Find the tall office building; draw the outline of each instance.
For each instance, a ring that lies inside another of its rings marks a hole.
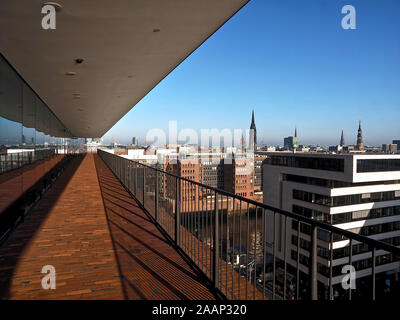
[[[318,154],[272,154],[263,166],[263,191],[265,204],[279,208],[331,224],[343,229],[397,246],[400,244],[400,155]],[[342,267],[348,263],[349,249],[349,241],[334,234],[332,248],[330,244],[330,236],[319,229],[318,236],[318,283],[326,290],[329,285],[330,251],[333,247],[333,279],[332,283],[336,290],[341,291]],[[308,225],[301,224],[300,235],[297,234],[297,223],[289,219],[285,225],[282,217],[277,221],[276,252],[279,259],[284,259],[285,243],[287,244],[288,262],[292,269],[297,267],[297,237],[300,236],[300,270],[305,274],[309,273],[310,230]],[[368,285],[371,272],[370,248],[366,245],[354,244],[352,248],[352,261],[357,273],[357,285]],[[399,276],[400,264],[394,260],[392,255],[382,250],[376,250],[377,277],[386,280],[390,273]],[[272,248],[274,219],[272,213],[267,216],[267,247]]]
[[[396,144],[397,146],[397,150],[400,151],[400,140],[394,140],[393,139],[392,144]]]
[[[295,128],[295,132],[294,136],[292,136],[284,138],[284,149],[287,150],[293,151],[297,149],[299,146],[299,140],[297,134],[297,128]]]
[[[386,153],[397,153],[398,151],[398,145],[396,144],[383,144],[382,147],[382,151]]]
[[[132,140],[132,144],[133,146],[137,146],[138,144],[138,138],[137,137],[133,137]]]
[[[358,132],[357,139],[357,150],[361,151],[364,150],[363,138],[362,134],[361,121],[360,119]]]
[[[250,150],[256,151],[257,149],[257,132],[255,122],[254,109],[252,112],[252,120],[250,128]]]

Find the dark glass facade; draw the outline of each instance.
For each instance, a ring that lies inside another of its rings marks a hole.
[[[360,228],[349,229],[348,231],[356,233],[365,236],[370,236],[382,233],[386,233],[390,232],[399,231],[400,229],[400,221],[396,221],[394,222],[390,222],[386,223],[367,226],[359,227]],[[342,236],[338,234],[334,234],[334,241],[347,240],[347,239]]]
[[[341,258],[348,257],[350,252],[350,248],[351,247],[347,246],[346,247],[335,249],[333,252],[333,259],[337,259]],[[369,252],[371,251],[371,247],[366,244],[355,244],[357,245],[353,245],[352,254],[354,255]],[[400,244],[400,236],[379,240],[381,241],[395,246],[399,246]]]
[[[324,187],[329,188],[334,188],[351,187],[360,186],[377,185],[378,182],[372,182],[374,181],[368,182],[356,183],[341,181],[310,177],[295,175],[283,174],[283,180],[293,182]],[[393,184],[399,184],[400,180],[391,180],[389,181],[380,181],[379,180],[379,184],[386,184],[384,185]]]
[[[400,191],[393,191],[370,193],[358,194],[339,196],[332,197],[309,192],[300,190],[293,189],[293,198],[299,200],[324,206],[333,207],[351,205],[366,203],[387,201],[400,200]]]
[[[400,159],[360,159],[362,160],[357,160],[357,172],[359,173],[376,172],[381,172],[400,171]]]
[[[356,211],[352,212],[340,213],[331,215],[297,205],[292,205],[292,212],[317,220],[330,223],[331,224],[339,224],[357,221],[373,219],[400,215],[400,206],[396,206],[381,208],[377,208],[368,210]]]
[[[356,261],[355,260],[352,264],[354,268],[358,271],[360,271],[364,269],[367,269],[372,267],[372,259],[370,258]],[[389,263],[399,261],[392,255],[394,254],[385,254],[376,257],[376,266],[384,265]],[[332,269],[333,277],[341,275],[343,275],[342,270],[342,269],[344,265],[337,265],[339,266],[334,266]]]
[[[330,158],[308,157],[286,156],[271,156],[267,161],[268,165],[291,167],[309,169],[329,171],[344,172],[344,159]]]
[[[73,138],[67,129],[35,92],[17,73],[0,53],[0,214],[14,201],[16,196],[21,194],[54,165],[54,157],[61,154],[72,152],[80,148],[82,140]]]
[[[368,210],[359,211],[343,213],[331,215],[331,223],[334,224],[346,223],[354,221],[373,219],[392,216],[400,215],[400,206],[390,207],[380,208]]]
[[[296,205],[293,205],[292,208],[293,213],[299,214],[306,217],[311,218],[316,220],[325,222],[329,222],[329,214],[327,214],[314,210],[300,206]]]

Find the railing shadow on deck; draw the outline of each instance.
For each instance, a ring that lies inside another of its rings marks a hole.
[[[359,298],[361,293],[368,299],[383,298],[383,291],[377,280],[381,266],[377,257],[388,252],[396,264],[400,262],[400,248],[337,227],[314,218],[276,208],[166,172],[156,168],[123,158],[103,150],[98,150],[98,154],[121,183],[163,231],[189,259],[189,263],[196,266],[226,298],[237,299],[275,299],[308,300],[327,299],[331,300]],[[367,284],[367,289],[342,291],[339,299],[334,293],[340,286],[345,274],[338,274],[338,267],[347,263],[351,266],[357,263],[352,254],[365,254],[369,265],[362,268],[362,274],[359,278]],[[334,245],[348,250],[343,252],[343,259],[338,258]],[[283,232],[283,250],[278,246],[279,232]],[[250,210],[255,220],[249,223]],[[254,225],[254,232],[249,230],[249,224]],[[243,248],[246,262],[242,262]],[[363,244],[362,252],[356,245]],[[295,240],[289,235],[296,235]],[[241,224],[244,219],[247,223]]]
[[[95,156],[95,163],[111,238],[120,275],[120,280],[125,299],[182,299],[186,300],[195,299],[215,299],[212,289],[203,284],[205,279],[194,270],[179,254],[171,243],[132,197],[99,156]]]

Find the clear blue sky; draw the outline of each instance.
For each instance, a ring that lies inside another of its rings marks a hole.
[[[168,129],[168,120],[178,120],[178,129],[249,128],[251,119],[251,109],[255,109],[258,141],[270,145],[283,144],[283,138],[293,134],[294,126],[298,127],[300,143],[307,144],[334,145],[339,143],[341,132],[344,128],[346,144],[355,144],[359,118],[363,121],[364,141],[366,145],[379,145],[400,138],[400,0],[253,0],[153,90],[106,134],[105,141],[109,142],[113,136],[118,143],[127,143],[136,135],[142,143],[148,130],[154,128]],[[357,9],[357,30],[345,30],[341,28],[342,6],[352,4]]]

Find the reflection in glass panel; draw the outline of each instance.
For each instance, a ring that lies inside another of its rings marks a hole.
[[[22,142],[22,83],[11,67],[2,60],[0,60],[0,149],[0,213],[12,203],[16,194],[20,194],[22,190],[22,174],[19,168],[23,159],[21,158],[20,153]]]
[[[26,191],[33,186],[69,152],[79,150],[81,139],[73,139],[71,151],[62,146],[66,141],[70,142],[71,134],[54,114],[29,86],[21,78],[4,58],[0,53],[0,214],[4,211]],[[4,221],[0,221],[0,226],[4,226]],[[3,228],[0,228],[0,236]],[[40,193],[43,190],[36,190]]]
[[[35,118],[36,112],[35,99],[35,95],[31,89],[25,84],[23,84],[23,127],[22,144],[24,149],[34,149],[35,145],[35,137],[36,133],[35,128]]]

